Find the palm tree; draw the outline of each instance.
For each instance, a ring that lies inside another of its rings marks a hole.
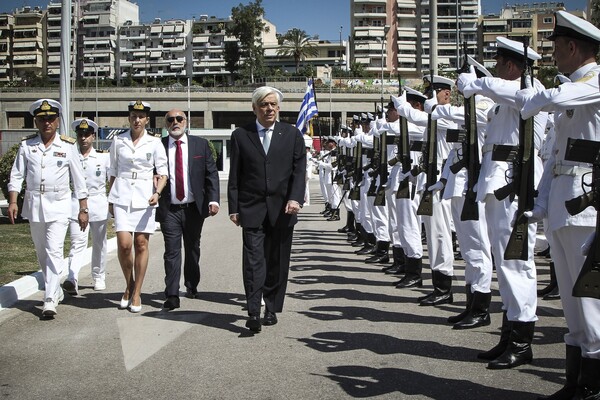
[[[295,61],[296,71],[299,70],[300,61],[306,59],[307,56],[317,56],[318,52],[317,48],[313,43],[309,42],[309,37],[305,31],[297,28],[291,28],[283,37],[283,43],[277,51],[277,56],[293,57]]]

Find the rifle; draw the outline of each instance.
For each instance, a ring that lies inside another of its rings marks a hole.
[[[343,181],[343,185],[342,189],[346,192],[350,190],[350,178],[354,171],[354,158],[352,155],[352,149],[346,146],[344,149],[345,156],[344,157],[344,168]]]
[[[354,184],[350,191],[348,196],[350,200],[360,200],[360,183],[363,179],[362,158],[362,143],[357,142],[355,147],[354,166],[354,171],[353,178]]]
[[[502,200],[510,195],[512,200],[514,196],[518,195],[518,203],[515,223],[505,250],[504,259],[509,260],[528,260],[528,233],[529,223],[523,212],[533,210],[535,193],[534,184],[534,118],[532,117],[526,120],[520,119],[519,130],[519,146],[501,146],[495,145],[492,154],[492,160],[499,161],[508,161],[512,157],[512,182],[494,192],[497,199]],[[523,37],[524,59],[524,69],[521,76],[521,89],[526,89],[526,79],[530,79],[533,86],[533,79],[527,58],[527,52],[529,41],[529,37]]]
[[[379,176],[380,184],[377,189],[376,193],[376,197],[374,201],[375,206],[386,206],[385,193],[388,179],[387,156],[387,132],[382,132],[380,140],[380,147],[379,170]]]
[[[426,174],[426,185],[417,211],[417,215],[422,215],[433,216],[433,194],[427,189],[437,182],[437,176],[438,172],[437,167],[437,121],[433,120],[429,114],[427,125],[427,151],[423,153],[423,161]],[[433,85],[433,68],[430,71],[430,83],[431,87],[430,98],[436,95]]]
[[[596,230],[594,239],[579,275],[572,289],[572,295],[575,297],[589,297],[600,299],[600,241],[598,237],[600,230],[600,142],[588,140],[568,138],[567,146],[565,154],[565,160],[588,163],[592,164],[592,180],[591,184],[586,184],[582,178],[583,194],[571,200],[565,201],[565,206],[570,215],[576,215],[585,209],[590,206],[594,207],[597,213],[596,220]],[[586,186],[592,188],[587,193],[585,190]]]
[[[405,117],[400,117],[399,122],[400,132],[397,155],[402,166],[401,172],[406,175],[404,179],[399,182],[399,186],[396,195],[396,199],[406,199],[410,198],[410,187],[408,174],[411,170],[412,166],[412,160],[410,156],[409,134],[408,129],[408,123]]]
[[[468,99],[464,97],[464,120],[465,125],[464,136],[458,141],[462,143],[462,155],[456,163],[450,166],[451,173],[457,174],[463,168],[467,168],[467,190],[465,194],[465,199],[461,213],[461,221],[474,220],[479,220],[478,205],[476,200],[477,195],[474,189],[477,183],[480,171],[479,147],[477,127],[476,104],[475,96],[473,95]],[[464,63],[459,73],[468,71],[469,69],[467,50],[467,41],[463,42]]]
[[[373,137],[373,148],[371,152],[372,155],[369,166],[364,167],[366,170],[371,169],[371,172],[369,172],[369,176],[372,178],[367,194],[368,197],[372,197],[376,196],[377,186],[376,177],[379,172],[381,154],[380,151],[380,141],[381,141],[379,137]]]

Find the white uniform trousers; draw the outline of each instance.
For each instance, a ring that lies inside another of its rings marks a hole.
[[[451,206],[453,219],[461,254],[465,262],[465,283],[471,286],[471,292],[489,293],[491,291],[492,269],[491,251],[485,216],[485,209],[483,203],[476,202],[480,219],[476,220],[461,221],[461,215],[465,201],[465,197],[451,197]]]
[[[319,169],[319,182],[321,194],[325,202],[328,202],[326,187],[326,178],[325,174],[326,174],[320,167]]]
[[[418,203],[420,200],[420,194],[416,193],[414,199],[396,199],[396,205],[398,221],[398,229],[400,244],[404,251],[406,257],[413,258],[423,258],[423,249],[421,233],[421,217],[416,214]]]
[[[454,254],[452,244],[452,238],[450,221],[451,219],[451,209],[449,200],[440,200],[439,191],[433,195],[432,208],[433,216],[422,216],[422,221],[425,227],[427,238],[427,247],[431,270],[438,271],[447,276],[453,276],[453,270]]]
[[[536,271],[534,261],[534,252],[537,224],[529,224],[528,234],[529,242],[528,250],[529,256],[528,261],[516,260],[504,260],[504,254],[512,229],[512,222],[517,209],[517,201],[510,202],[508,197],[502,201],[498,201],[493,194],[487,194],[484,200],[485,206],[485,215],[488,226],[488,231],[496,268],[499,289],[503,304],[502,309],[507,312],[508,321],[532,322],[537,320],[536,312],[537,304],[537,292]]]
[[[68,219],[49,222],[30,222],[30,226],[31,234],[39,264],[43,274],[45,285],[45,292],[44,299],[58,301],[59,297],[59,291],[61,291],[60,283],[63,273],[65,264],[63,256],[64,242],[68,226]]]
[[[377,241],[390,242],[389,227],[390,224],[389,219],[389,214],[387,205],[385,206],[375,206],[374,204],[375,197],[369,197],[369,200],[372,204],[371,209],[372,225],[373,223],[374,233]]]
[[[336,209],[339,207],[341,200],[341,190],[340,186],[336,183],[332,183],[334,184],[326,184],[327,195],[328,201],[331,206],[332,209]]]
[[[346,210],[354,212],[353,205],[352,207],[352,202],[349,198],[349,190],[345,191],[342,191],[343,199],[343,203],[346,209]]]
[[[374,197],[368,197],[367,193],[371,183],[372,178],[365,174],[362,184],[360,187],[360,199],[359,208],[360,222],[367,233],[373,233],[374,229],[372,223],[371,210]]]
[[[572,289],[584,263],[586,256],[581,255],[581,246],[588,237],[595,231],[595,227],[575,226],[567,226],[551,232],[550,241],[552,254],[552,258],[555,263],[556,274],[560,290],[561,300],[569,332],[563,337],[567,345],[576,346],[582,348],[582,357],[600,359],[600,300],[586,297],[572,297]]]
[[[388,230],[392,245],[397,247],[401,247],[398,218],[398,212],[396,202],[396,193],[390,189],[385,191],[386,202],[386,206],[388,210],[389,222]]]
[[[88,244],[88,237],[91,230],[92,237],[92,253],[91,264],[92,278],[95,279],[105,280],[105,273],[107,246],[107,220],[90,222],[85,231],[81,231],[78,222],[71,220],[69,228],[70,232],[71,244],[69,255],[68,272],[68,280],[76,282],[80,271],[84,264],[83,256]]]

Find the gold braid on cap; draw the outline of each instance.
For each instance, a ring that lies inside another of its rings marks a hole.
[[[86,120],[82,120],[79,125],[78,128],[78,129],[87,130],[90,128],[89,125]]]
[[[135,110],[139,110],[144,111],[145,109],[145,107],[139,99],[133,106],[132,108]]]
[[[40,106],[39,109],[42,111],[46,111],[46,112],[51,110],[52,108],[48,102],[45,99]]]

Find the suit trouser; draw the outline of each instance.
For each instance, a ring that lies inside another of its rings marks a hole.
[[[184,283],[185,287],[195,292],[200,281],[200,268],[199,264],[200,256],[200,240],[204,219],[200,214],[196,205],[192,204],[186,208],[182,208],[172,205],[161,224],[161,230],[164,238],[165,250],[163,258],[164,259],[165,279],[165,296],[179,296],[179,286],[181,275],[182,254],[181,249],[183,239],[183,246],[185,254],[184,263]]]
[[[105,280],[105,273],[107,246],[107,220],[90,222],[84,231],[81,231],[78,221],[70,220],[69,228],[71,243],[69,255],[68,274],[68,280],[76,282],[80,271],[84,264],[83,256],[88,244],[88,237],[91,231],[92,241],[92,255],[91,262],[92,278],[95,279]]]
[[[582,268],[586,257],[581,254],[581,245],[595,231],[595,227],[579,226],[566,226],[550,232],[550,243],[552,251],[552,258],[555,263],[555,269],[565,317],[569,331],[564,337],[565,344],[575,346],[582,348],[582,357],[600,359],[600,300],[587,297],[572,297],[572,289]]]
[[[260,315],[261,299],[264,298],[266,310],[277,313],[282,311],[288,279],[293,232],[293,227],[275,228],[265,221],[262,226],[255,228],[243,228],[243,263],[242,268],[244,285],[249,315]]]
[[[399,228],[398,213],[396,203],[396,192],[390,189],[385,191],[386,205],[387,209],[388,207],[389,223],[388,229],[391,240],[393,246],[401,247]]]
[[[430,266],[433,271],[438,271],[447,276],[453,276],[453,270],[454,254],[452,246],[452,240],[450,220],[451,220],[451,212],[449,200],[440,200],[439,196],[439,192],[432,195],[432,207],[433,211],[432,216],[422,216],[422,220],[427,234],[427,245],[430,262]]]
[[[479,220],[473,220],[461,221],[461,214],[465,201],[465,197],[452,197],[451,202],[452,214],[462,257],[465,261],[465,283],[471,285],[471,292],[479,291],[477,292],[487,293],[491,292],[492,268],[491,252],[486,222],[484,205],[480,202],[476,202],[476,207],[478,208]]]
[[[498,201],[493,194],[487,194],[484,200],[485,206],[485,215],[488,225],[488,232],[495,264],[499,289],[503,304],[502,309],[507,312],[508,321],[530,322],[537,321],[536,311],[537,305],[537,291],[536,270],[533,257],[536,236],[537,224],[529,224],[528,233],[528,251],[529,257],[528,261],[516,260],[504,260],[504,254],[512,229],[512,222],[517,209],[517,201],[511,202],[508,197],[502,201]]]
[[[416,193],[414,199],[396,199],[396,205],[398,217],[398,224],[400,244],[405,253],[406,257],[413,258],[422,258],[423,254],[423,249],[421,233],[421,218],[416,213],[417,209],[417,205],[420,199],[420,194]]]
[[[39,264],[43,274],[45,285],[45,300],[52,299],[50,300],[58,301],[60,288],[60,282],[64,269],[65,264],[63,256],[64,242],[69,222],[67,218],[63,220],[48,222],[30,222],[30,226],[31,234]]]

